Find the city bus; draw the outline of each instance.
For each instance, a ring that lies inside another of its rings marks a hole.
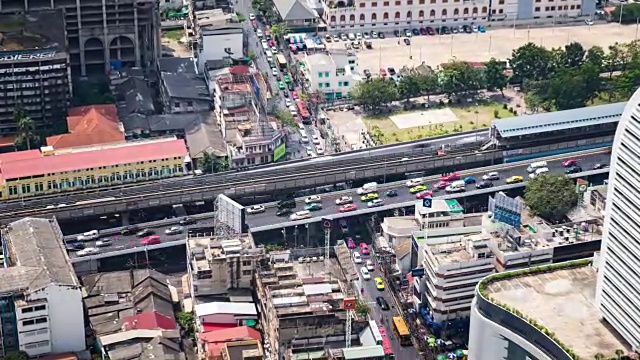
[[[399,339],[400,344],[403,346],[412,346],[412,341],[406,324],[402,317],[393,317],[393,329]]]
[[[379,332],[381,336],[382,342],[381,344],[383,348],[384,356],[385,354],[385,359],[389,360],[390,359],[394,359],[393,349],[390,341],[383,326],[379,326]]]
[[[383,340],[381,334],[379,330],[379,326],[377,324],[374,320],[370,320],[369,322],[369,326],[371,331],[373,335],[374,340],[377,345],[382,345]]]
[[[287,67],[287,63],[285,58],[284,55],[280,54],[276,54],[275,58],[280,68],[280,69],[284,69]]]
[[[302,119],[303,124],[309,124],[311,123],[311,119],[309,111],[305,102],[301,100],[297,100],[296,103],[299,114]]]

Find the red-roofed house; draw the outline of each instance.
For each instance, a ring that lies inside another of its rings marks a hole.
[[[222,358],[222,351],[226,343],[238,341],[255,340],[261,343],[261,334],[256,330],[247,326],[241,326],[228,329],[219,330],[199,334],[200,346],[202,346],[206,352],[208,360],[216,360]]]
[[[164,330],[177,330],[176,321],[172,318],[159,313],[155,311],[151,311],[122,318],[123,330],[124,331],[136,329],[157,330],[161,329]]]
[[[47,145],[57,149],[64,148],[85,146],[124,141],[125,139],[123,128],[118,118],[116,106],[112,104],[106,105],[95,105],[72,108],[68,110],[67,124],[68,124],[69,133],[58,135],[47,137]]]

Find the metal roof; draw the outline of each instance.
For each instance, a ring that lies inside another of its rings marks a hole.
[[[342,349],[345,360],[355,359],[359,359],[376,358],[384,356],[384,352],[381,345],[376,345],[374,346],[367,346],[347,348]]]
[[[587,126],[598,124],[618,122],[623,112],[626,102],[618,103],[568,110],[546,113],[535,114],[495,120],[492,123],[492,127],[497,129],[503,138],[541,133]]]
[[[305,295],[310,296],[310,295],[329,294],[333,291],[330,284],[305,284],[307,285],[303,285],[303,290],[304,288]]]

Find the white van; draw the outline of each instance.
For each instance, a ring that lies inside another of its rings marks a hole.
[[[530,178],[534,178],[542,174],[548,173],[549,171],[550,170],[546,167],[542,167],[535,170],[536,171],[530,174],[529,175]]]
[[[309,142],[309,138],[305,131],[304,130],[300,130],[301,137],[301,141],[304,143],[308,143]]]
[[[377,190],[377,183],[375,182],[370,182],[372,183],[367,183],[362,186],[362,187],[357,189],[357,194],[361,195],[376,192]]]
[[[91,230],[91,231],[83,233],[83,234],[77,236],[77,241],[89,241],[94,240],[99,238],[99,234],[97,230]]]
[[[358,264],[362,263],[362,258],[359,252],[353,252],[353,259],[354,263]]]
[[[266,57],[269,62],[273,61],[273,55],[271,51],[270,50],[266,50],[265,53]]]
[[[538,169],[547,167],[547,162],[545,161],[541,161],[539,162],[535,162],[529,165],[527,169],[527,170],[529,173],[533,173]]]
[[[448,192],[461,192],[466,190],[466,184],[464,180],[459,180],[451,183],[450,185],[446,187],[445,191]]]

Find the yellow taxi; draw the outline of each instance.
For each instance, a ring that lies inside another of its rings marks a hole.
[[[376,288],[381,291],[385,289],[385,285],[383,279],[381,277],[377,277],[373,280],[375,281]]]
[[[521,176],[512,176],[506,179],[506,183],[509,184],[518,183],[523,181],[523,177]]]
[[[427,190],[427,186],[422,184],[415,186],[410,188],[410,193],[413,194]]]
[[[380,198],[379,197],[378,193],[369,193],[362,196],[361,197],[361,201],[366,202],[373,200]]]

